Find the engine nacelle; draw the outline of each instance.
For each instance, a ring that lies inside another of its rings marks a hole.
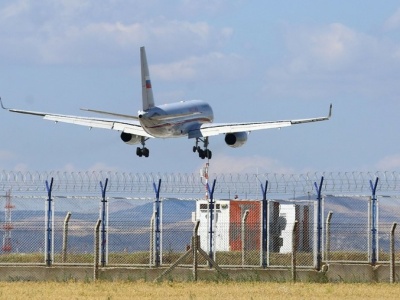
[[[225,143],[229,146],[235,148],[239,147],[245,144],[247,140],[247,136],[248,136],[247,132],[238,132],[234,133],[227,133],[225,136]]]
[[[132,145],[137,144],[141,142],[141,138],[140,136],[128,133],[122,132],[120,138],[121,136],[122,141],[126,143],[127,144]]]

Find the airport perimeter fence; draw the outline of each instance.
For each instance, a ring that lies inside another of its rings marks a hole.
[[[91,265],[95,256],[95,228],[98,220],[102,221],[99,230],[99,265],[104,266],[132,266],[153,267],[170,265],[192,247],[191,240],[195,221],[199,220],[200,247],[222,267],[227,266],[248,268],[290,267],[295,253],[297,267],[320,269],[322,263],[337,262],[373,264],[390,262],[391,232],[394,223],[400,220],[400,174],[395,172],[363,173],[359,172],[337,173],[319,173],[295,175],[275,174],[211,174],[207,190],[206,179],[197,174],[133,174],[106,172],[20,172],[2,171],[0,175],[0,217],[2,244],[0,255],[0,264],[25,265]],[[400,244],[399,233],[395,232],[396,261],[400,261]],[[207,266],[207,259],[199,256],[199,264]],[[182,264],[192,265],[189,256]]]

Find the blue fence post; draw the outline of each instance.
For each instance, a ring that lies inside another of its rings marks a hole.
[[[372,180],[370,180],[370,185],[372,193],[371,217],[372,221],[371,228],[371,249],[372,253],[371,258],[371,265],[375,265],[377,261],[377,203],[376,192],[378,181],[378,176],[375,181],[375,184],[372,183]]]
[[[106,191],[108,182],[108,178],[106,178],[104,186],[102,182],[100,180],[100,185],[102,194],[101,207],[101,217],[100,215],[101,223],[101,267],[105,267],[107,259],[107,231],[106,226],[108,226],[107,217],[107,206]]]
[[[260,185],[263,198],[262,203],[262,253],[261,257],[262,265],[263,268],[266,268],[267,264],[266,253],[268,250],[268,242],[267,244],[268,238],[268,203],[266,195],[268,187],[268,180],[266,180],[265,187],[265,189],[262,183]]]
[[[317,207],[317,253],[316,270],[321,270],[322,260],[322,199],[321,192],[324,179],[322,175],[321,180],[319,185],[319,187],[315,181],[314,184],[317,194],[317,202],[318,200]]]
[[[213,198],[214,191],[216,182],[216,179],[214,179],[213,184],[211,190],[209,185],[207,182],[207,188],[209,195],[209,221],[209,257],[214,260],[213,238],[213,232],[214,210],[215,202]]]
[[[52,199],[53,177],[52,177],[50,182],[50,186],[47,180],[45,182],[48,195],[46,216],[47,216],[46,221],[46,256],[45,261],[46,259],[46,264],[49,268],[52,264],[52,247],[53,243],[52,239],[53,235],[53,220]]]
[[[153,183],[153,187],[156,194],[156,199],[154,207],[155,220],[155,267],[159,267],[161,263],[161,257],[160,259],[161,253],[161,238],[160,221],[161,215],[160,209],[161,205],[160,200],[160,195],[161,179],[159,179],[158,186],[158,188],[154,182]]]

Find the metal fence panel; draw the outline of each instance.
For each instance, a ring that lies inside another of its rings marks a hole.
[[[160,262],[164,265],[170,265],[189,249],[193,232],[193,216],[200,220],[199,232],[202,250],[209,251],[210,241],[208,205],[203,196],[204,186],[195,174],[132,174],[104,172],[85,172],[81,173],[53,172],[46,173],[28,172],[4,172],[0,173],[0,189],[6,193],[0,198],[0,217],[2,244],[0,263],[27,264],[45,264],[47,195],[44,182],[54,176],[53,196],[54,214],[52,229],[52,264],[92,264],[94,239],[93,230],[98,219],[102,217],[101,210],[102,192],[99,185],[99,181],[109,178],[106,201],[107,212],[100,259],[106,266],[122,265],[154,267],[155,237],[153,218],[155,196],[152,182],[162,179],[161,204]],[[379,262],[389,262],[389,235],[392,222],[399,222],[400,200],[396,195],[400,188],[399,173],[324,173],[322,237],[317,236],[314,181],[318,181],[319,174],[291,175],[265,174],[219,174],[215,190],[216,200],[212,243],[216,262],[222,266],[251,267],[262,267],[262,259],[265,254],[268,267],[290,267],[293,247],[297,248],[297,265],[310,268],[315,267],[317,238],[322,239],[323,262],[337,261],[370,263],[373,245],[372,236],[369,180],[376,175],[382,176],[378,183],[377,236],[377,258]],[[269,181],[267,194],[269,206],[267,233],[268,242],[266,252],[262,253],[262,212],[259,185],[264,179]],[[297,234],[294,238],[292,231],[295,220],[299,221]],[[328,212],[333,212],[328,229],[325,225]],[[206,266],[206,260],[200,259],[199,263]],[[66,227],[66,216],[71,213]],[[394,247],[400,246],[397,238]],[[288,200],[295,195],[297,200]],[[235,195],[241,199],[231,199]],[[188,259],[184,264],[192,264]],[[217,200],[227,196],[225,200]]]

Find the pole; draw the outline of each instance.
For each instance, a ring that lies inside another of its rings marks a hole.
[[[245,210],[245,211],[242,217],[241,222],[241,236],[242,260],[242,267],[244,267],[245,261],[245,253],[246,249],[245,238],[246,234],[245,233],[245,225],[249,212],[249,210]]]
[[[261,264],[264,269],[266,268],[267,264],[266,253],[268,250],[268,242],[267,244],[268,236],[268,229],[267,231],[268,223],[268,203],[266,195],[268,187],[268,180],[266,180],[265,187],[261,184],[261,189],[263,198],[262,203],[262,243],[261,260]]]
[[[296,270],[296,266],[297,262],[296,263],[297,244],[297,232],[298,222],[299,221],[295,220],[292,231],[292,281],[295,282],[296,282],[297,278]]]
[[[47,180],[45,182],[48,195],[47,204],[46,225],[46,259],[45,257],[46,262],[46,266],[50,267],[52,264],[52,251],[53,241],[52,237],[53,233],[53,222],[52,201],[52,196],[53,180],[53,176],[51,179],[50,186]]]
[[[316,269],[318,272],[321,268],[322,260],[322,199],[321,192],[324,179],[322,175],[321,180],[319,185],[319,187],[315,181],[314,184],[317,192],[317,244],[317,254]]]
[[[333,213],[332,211],[329,211],[326,221],[326,249],[325,260],[328,261],[329,261],[330,257],[330,253],[331,229],[331,221]]]
[[[394,222],[391,229],[390,240],[390,258],[391,256],[390,263],[390,283],[395,283],[396,281],[395,262],[395,241],[394,237],[395,231],[397,224],[398,223]]]
[[[200,247],[199,242],[200,242],[198,233],[198,229],[200,222],[201,221],[197,220],[194,227],[193,231],[192,242],[192,250],[191,248],[193,255],[193,271],[192,269],[193,279],[195,281],[197,281],[198,277],[198,271],[197,273],[198,267],[198,248]]]
[[[372,253],[371,258],[371,265],[375,265],[377,261],[377,204],[376,191],[379,178],[377,177],[375,181],[375,184],[372,183],[372,180],[370,180],[370,185],[372,193],[371,214],[372,223],[371,226],[371,249]]]
[[[207,189],[209,193],[209,206],[208,204],[209,213],[209,258],[213,260],[214,260],[213,238],[213,227],[214,215],[213,217],[214,211],[215,202],[213,197],[216,181],[216,179],[214,179],[213,184],[211,190],[209,185],[207,182]]]
[[[107,219],[107,215],[106,210],[107,212],[107,206],[106,191],[108,182],[108,178],[106,178],[104,186],[102,182],[100,180],[100,185],[102,194],[101,207],[101,260],[101,267],[105,267],[107,259],[107,230],[106,226],[108,225]]]
[[[155,216],[155,212],[153,212],[150,222],[150,245],[149,250],[150,248],[149,255],[149,267],[153,266],[155,264],[154,251],[155,253],[154,247],[155,233],[154,235],[155,229],[154,231]]]
[[[64,220],[63,238],[62,253],[62,261],[64,264],[67,260],[67,256],[68,238],[68,226],[69,220],[71,216],[71,212],[68,212]]]
[[[154,256],[155,260],[155,267],[159,267],[161,263],[161,258],[160,260],[161,252],[161,239],[160,220],[161,216],[160,209],[161,208],[160,195],[161,179],[159,179],[158,188],[154,182],[153,183],[153,187],[156,194],[156,198],[154,206],[154,213],[155,219],[154,217],[155,224],[154,228],[155,232],[154,239],[155,237],[155,252]]]
[[[100,218],[96,223],[95,229],[94,232],[94,280],[97,280],[98,278],[99,259],[99,255],[100,237],[99,231],[101,223],[101,222]]]

